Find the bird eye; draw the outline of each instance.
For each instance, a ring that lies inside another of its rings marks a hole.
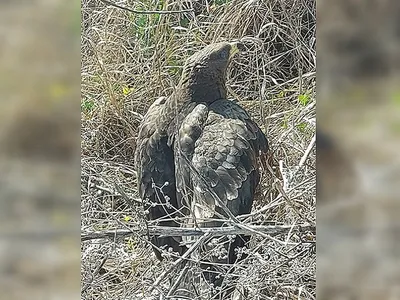
[[[220,54],[220,58],[223,59],[227,59],[229,55],[229,54],[227,49],[225,49],[221,51]]]

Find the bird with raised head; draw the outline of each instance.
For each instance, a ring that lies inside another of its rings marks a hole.
[[[150,108],[139,128],[136,155],[136,162],[140,195],[146,204],[145,209],[149,211],[149,218],[167,226],[204,227],[217,227],[222,226],[235,216],[250,213],[256,189],[260,181],[259,164],[259,156],[268,152],[268,142],[263,132],[240,105],[227,99],[226,79],[228,68],[232,59],[244,46],[239,42],[222,42],[209,45],[187,59],[180,82],[170,97],[157,100]],[[245,247],[249,240],[249,236],[239,235],[232,239],[221,237],[220,242],[225,253],[209,251],[209,240],[204,244],[201,251],[212,254],[203,256],[202,265],[206,279],[215,285],[222,286],[224,278],[219,272],[226,273],[239,260],[245,257],[239,249]],[[166,246],[181,255],[187,249],[181,237],[152,237],[157,256],[161,258],[158,248]],[[179,217],[183,217],[182,222],[178,222]]]

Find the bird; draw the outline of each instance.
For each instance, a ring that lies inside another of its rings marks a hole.
[[[260,182],[259,159],[269,151],[268,140],[261,129],[245,110],[237,102],[227,99],[226,81],[228,68],[234,56],[245,48],[241,42],[216,42],[205,47],[188,58],[183,68],[181,78],[174,92],[170,97],[158,99],[150,108],[139,128],[135,158],[138,174],[138,187],[142,199],[149,199],[152,204],[145,207],[149,212],[149,219],[176,218],[168,221],[167,226],[202,227],[219,227],[224,225],[228,219],[251,212],[256,189]],[[216,286],[221,286],[224,276],[220,276],[217,265],[231,265],[246,256],[237,251],[248,244],[250,236],[239,235],[232,239],[222,238],[226,254],[218,257],[209,257],[202,262],[205,278]],[[181,256],[187,250],[182,237],[156,238],[152,240],[158,248],[163,243]],[[179,225],[177,220],[180,216],[185,218]]]

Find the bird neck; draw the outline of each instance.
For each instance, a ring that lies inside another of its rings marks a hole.
[[[219,99],[227,97],[226,82],[226,74],[219,74],[219,77],[215,74],[205,74],[201,73],[193,74],[192,72],[191,76],[186,76],[187,79],[181,81],[177,90],[180,94],[181,101],[187,101],[201,103],[211,103]]]
[[[182,90],[184,94],[184,99],[190,99],[191,102],[204,103],[211,103],[217,100],[222,98],[226,98],[227,94],[225,84],[218,84],[209,82],[209,84],[197,84],[191,85]]]

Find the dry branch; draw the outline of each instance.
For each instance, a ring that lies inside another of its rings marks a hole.
[[[174,236],[201,236],[207,234],[211,236],[236,235],[237,234],[259,234],[263,235],[267,234],[272,236],[289,232],[296,229],[303,232],[309,231],[315,234],[317,226],[308,224],[294,225],[287,225],[266,226],[256,225],[249,225],[240,228],[235,226],[200,228],[183,228],[175,227],[153,226],[149,226],[148,233],[145,230],[137,228],[133,228],[128,230],[124,229],[87,232],[81,234],[81,239],[83,241],[98,239],[102,239],[106,238],[110,239],[121,238],[137,234],[145,236],[145,235]]]

